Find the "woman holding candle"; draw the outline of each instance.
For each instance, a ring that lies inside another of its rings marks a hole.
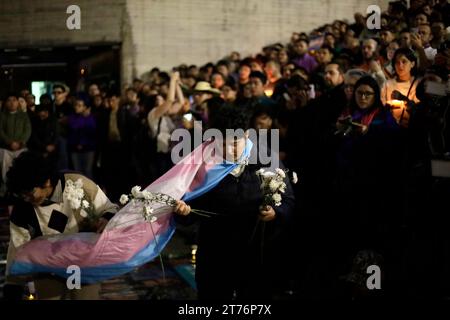
[[[409,115],[413,103],[418,103],[419,101],[416,96],[416,88],[421,79],[417,77],[417,59],[413,50],[406,48],[401,48],[395,51],[392,61],[393,67],[395,71],[395,78],[386,81],[381,91],[381,99],[384,105],[390,105],[392,113],[397,122],[403,127],[408,127]]]

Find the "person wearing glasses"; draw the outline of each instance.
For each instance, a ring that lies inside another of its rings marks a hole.
[[[14,160],[13,164],[7,175],[7,189],[14,201],[14,206],[10,218],[10,240],[7,257],[6,278],[6,283],[4,287],[4,299],[22,299],[24,283],[24,279],[10,276],[9,269],[19,247],[40,236],[75,233],[85,231],[101,233],[104,229],[108,221],[118,210],[118,206],[111,202],[98,185],[83,175],[72,173],[62,173],[56,170],[52,161],[36,153],[30,152],[24,152]],[[66,285],[66,280],[49,274],[41,274],[33,278],[38,299],[46,300],[69,299],[95,300],[99,298],[100,284],[85,285],[79,290],[69,290]],[[84,218],[81,211],[73,209],[64,193],[66,181],[71,180],[75,183],[79,178],[82,183],[82,189],[89,199],[92,206],[96,209],[95,213],[98,219],[92,220]]]
[[[336,162],[337,166],[336,187],[336,197],[341,200],[337,208],[336,230],[339,230],[338,256],[342,258],[338,264],[349,272],[353,269],[346,263],[354,258],[362,249],[372,253],[368,256],[382,256],[386,265],[386,272],[392,272],[392,266],[397,264],[394,253],[390,248],[394,248],[395,240],[395,234],[399,234],[401,210],[397,210],[401,203],[398,199],[398,188],[400,182],[398,164],[401,158],[399,127],[388,108],[384,107],[380,98],[380,90],[376,80],[369,76],[364,76],[355,83],[353,97],[349,108],[342,114],[337,123],[339,135]],[[349,286],[362,286],[362,283],[354,283],[355,279],[347,279]]]

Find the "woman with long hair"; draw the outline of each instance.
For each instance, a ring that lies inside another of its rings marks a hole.
[[[381,97],[383,104],[390,106],[393,115],[397,122],[403,127],[407,127],[409,122],[409,118],[411,110],[420,100],[416,97],[416,89],[420,79],[417,75],[417,58],[412,50],[407,48],[400,48],[395,51],[394,56],[392,60],[392,64],[395,71],[395,78],[386,81],[382,89]]]

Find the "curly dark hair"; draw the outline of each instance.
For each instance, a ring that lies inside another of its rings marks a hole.
[[[249,128],[250,122],[249,115],[244,108],[239,107],[232,105],[224,105],[211,115],[209,125],[210,128],[218,129],[225,137],[226,135],[226,129],[232,129],[234,130],[241,129],[245,131]]]
[[[14,161],[6,176],[6,184],[8,192],[15,196],[30,192],[36,187],[42,187],[49,178],[53,182],[57,174],[56,167],[53,162],[36,153],[27,151],[20,154]]]

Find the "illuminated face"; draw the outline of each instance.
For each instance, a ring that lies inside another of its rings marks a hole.
[[[416,15],[415,20],[416,27],[417,27],[422,24],[426,24],[428,21],[427,22],[427,17],[426,15],[421,13],[421,14]]]
[[[5,105],[8,111],[13,112],[17,111],[19,106],[19,103],[17,98],[13,96],[9,97],[8,97],[5,103]]]
[[[100,93],[98,86],[96,84],[92,84],[89,88],[88,90],[89,96],[93,97],[94,96],[99,95]]]
[[[431,41],[432,37],[431,32],[431,28],[427,25],[420,25],[418,29],[418,34],[419,34],[423,44],[425,45],[427,44]]]
[[[117,110],[119,108],[120,98],[116,96],[113,96],[108,99],[110,107],[112,108],[110,109]]]
[[[23,97],[19,97],[18,99],[19,109],[23,111],[26,111],[27,109],[27,105],[26,101]]]
[[[408,60],[406,56],[402,55],[398,55],[396,58],[395,64],[395,68],[397,75],[401,78],[406,78],[411,76],[411,71],[414,67],[415,66],[415,62],[410,62],[412,61]]]
[[[222,87],[222,96],[225,101],[227,101],[231,102],[236,100],[236,98],[237,92],[230,87],[226,85]]]
[[[353,96],[354,91],[354,87],[358,79],[358,77],[352,76],[348,76],[350,77],[346,77],[345,81],[344,90],[347,100],[350,101]]]
[[[278,54],[278,60],[281,65],[284,65],[288,63],[289,61],[289,57],[287,51],[283,49],[284,50],[280,50]]]
[[[225,82],[223,78],[220,74],[213,74],[211,80],[211,85],[213,88],[220,89],[225,83]]]
[[[400,48],[399,47],[398,43],[394,42],[392,42],[388,45],[387,50],[387,57],[390,62],[393,58],[396,50]]]
[[[377,46],[375,41],[365,41],[363,45],[363,54],[365,59],[371,59],[373,56],[376,50],[376,46]]]
[[[254,125],[255,129],[259,130],[260,129],[271,129],[272,127],[272,118],[266,114],[263,114],[255,118]]]
[[[248,136],[247,133],[244,137],[236,139],[235,137],[227,137],[224,142],[223,140],[222,143],[222,153],[224,159],[228,161],[235,162],[239,160],[245,149],[246,144],[246,140]]]
[[[36,187],[31,191],[23,194],[22,196],[23,200],[27,202],[32,204],[34,206],[38,206],[42,204],[45,200],[45,199],[51,195],[53,189],[50,182],[50,179],[48,179],[43,186]]]
[[[385,30],[381,32],[380,37],[384,45],[387,45],[392,42],[395,38],[395,37],[390,31],[386,30]]]
[[[334,87],[338,86],[339,85],[344,81],[343,76],[339,71],[338,65],[336,64],[328,64],[325,69],[325,78],[324,76],[325,81],[329,86]]]
[[[75,103],[74,107],[76,115],[77,114],[81,114],[85,111],[86,111],[87,108],[84,102],[85,101],[79,100],[78,99]]]
[[[293,47],[294,50],[297,55],[302,55],[306,54],[308,50],[308,46],[306,42],[304,41],[299,41],[295,43]]]
[[[246,65],[244,65],[239,68],[239,76],[240,80],[247,80],[249,78],[251,71],[250,67]]]
[[[319,64],[324,65],[325,65],[331,62],[333,57],[333,55],[328,49],[322,48],[320,49],[319,50],[317,56],[317,60]]]
[[[261,79],[254,77],[253,76],[250,80],[251,89],[251,93],[253,97],[260,97],[264,95],[264,85],[261,80]]]
[[[364,109],[370,108],[374,103],[375,99],[375,93],[373,89],[369,86],[364,84],[359,86],[358,86],[355,91],[355,98],[356,102],[359,107],[359,108]]]
[[[409,32],[403,32],[405,33],[401,33],[400,38],[400,44],[402,48],[409,48],[411,45],[411,36]]]

